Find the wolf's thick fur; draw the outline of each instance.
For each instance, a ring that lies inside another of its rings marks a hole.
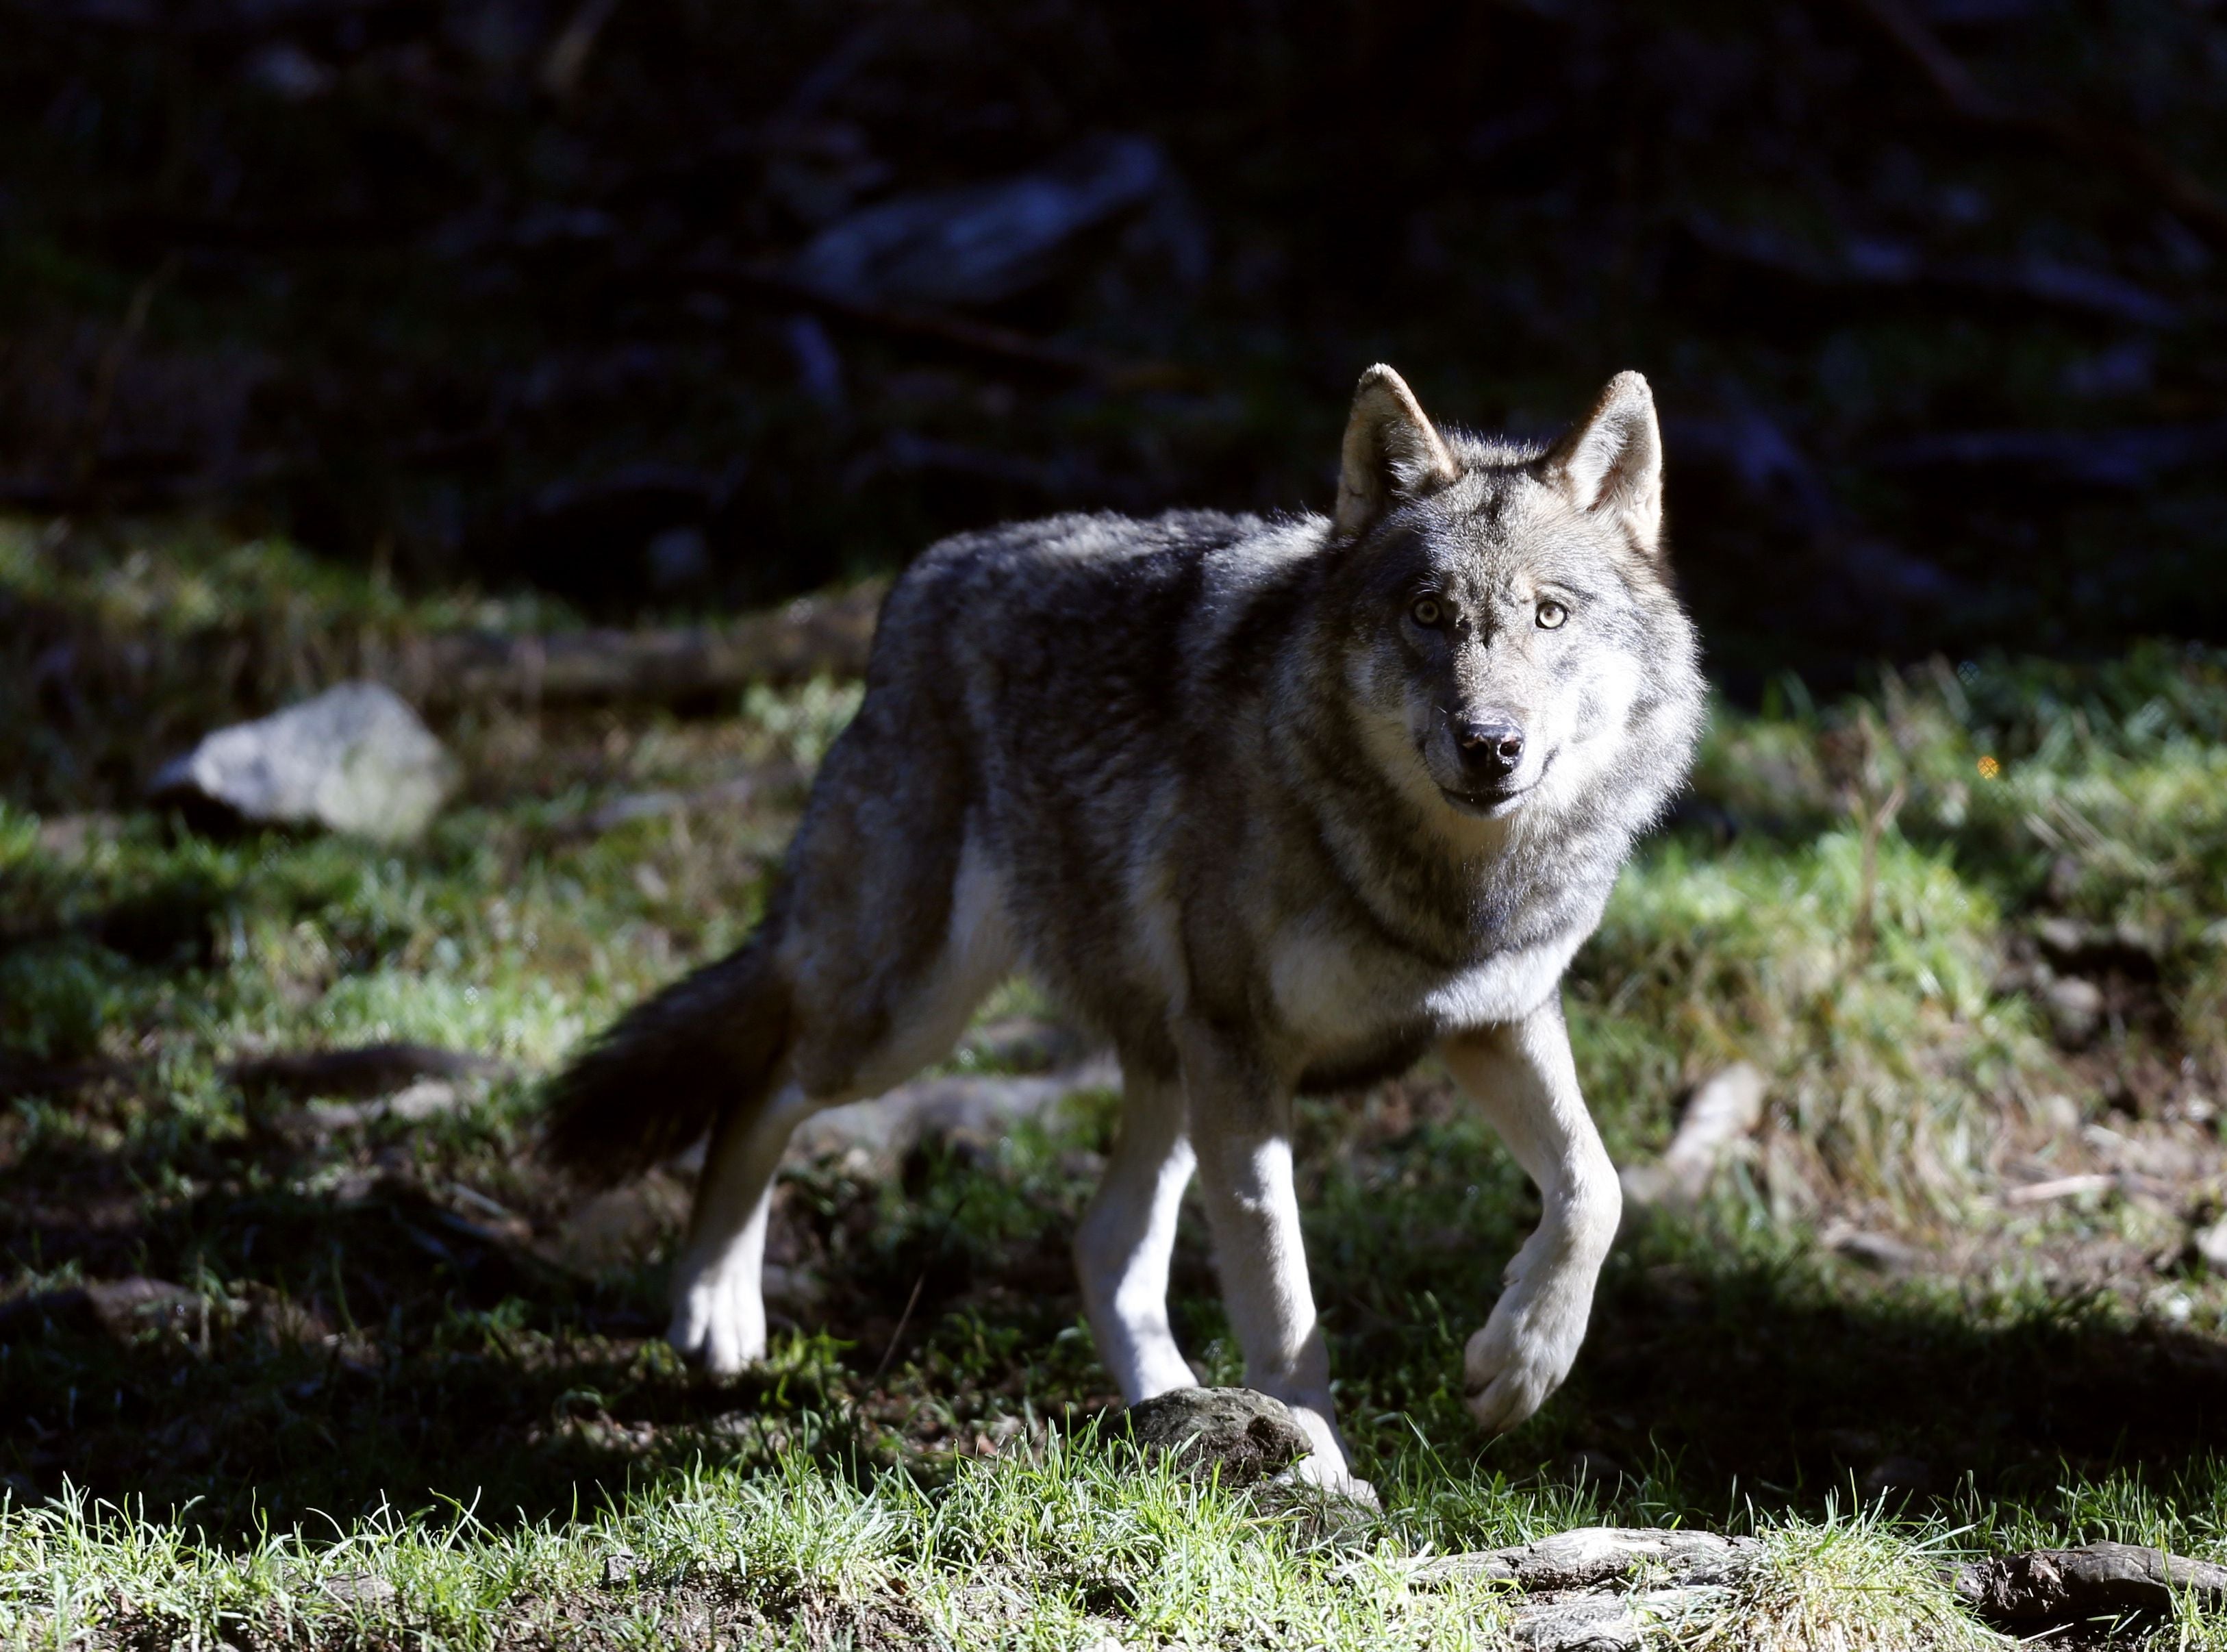
[[[1362,376],[1345,440],[1336,517],[1069,516],[952,539],[928,550],[890,595],[875,642],[864,705],[822,768],[767,920],[747,947],[629,1013],[557,1084],[553,1148],[578,1170],[616,1175],[714,1131],[674,1288],[673,1343],[719,1371],[763,1354],[760,1272],[769,1185],[792,1127],[815,1109],[879,1093],[947,1053],[986,992],[1018,966],[1117,1048],[1125,1075],[1122,1133],[1075,1243],[1085,1301],[1102,1355],[1131,1401],[1194,1381],[1169,1331],[1165,1292],[1179,1202],[1195,1167],[1249,1383],[1286,1400],[1315,1440],[1314,1473],[1349,1481],[1301,1246],[1289,1145],[1290,1097],[1398,1072],[1435,1047],[1541,1190],[1545,1213],[1464,1358],[1471,1409],[1495,1429],[1528,1417],[1570,1368],[1620,1211],[1617,1180],[1579,1095],[1560,1007],[1560,975],[1598,919],[1630,845],[1683,779],[1704,707],[1692,630],[1670,588],[1661,545],[1660,442],[1646,382],[1624,373],[1568,437],[1546,450],[1439,433],[1395,373],[1379,366]]]

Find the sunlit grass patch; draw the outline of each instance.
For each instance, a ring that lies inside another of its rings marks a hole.
[[[385,1509],[330,1535],[274,1534],[229,1551],[200,1546],[174,1526],[73,1495],[48,1507],[0,1514],[0,1632],[12,1646],[109,1645],[155,1635],[171,1644],[332,1644],[399,1636],[428,1648],[478,1649],[561,1630],[588,1644],[625,1643],[660,1619],[693,1642],[713,1631],[759,1644],[803,1631],[966,1649],[1088,1646],[1106,1636],[1151,1644],[1298,1644],[1355,1649],[1501,1645],[1509,1604],[1503,1593],[1413,1591],[1394,1562],[1407,1551],[1356,1513],[1339,1515],[1327,1531],[1305,1499],[1267,1504],[1203,1483],[1085,1434],[999,1461],[968,1463],[939,1487],[886,1472],[856,1478],[793,1454],[753,1477],[698,1467],[629,1496],[618,1507],[565,1526],[492,1524],[470,1508],[405,1517]]]
[[[1924,1534],[1901,1530],[1873,1514],[1858,1513],[1764,1527],[1761,1553],[1755,1567],[1733,1585],[1732,1599],[1699,1630],[1676,1636],[1676,1643],[1697,1652],[1963,1652],[2010,1646],[2013,1642],[1979,1623],[1961,1604],[1940,1570],[1949,1552]]]
[[[1868,857],[1856,833],[1834,831],[1796,847],[1745,842],[1707,854],[1677,839],[1643,854],[1624,877],[1600,930],[1579,960],[1573,989],[1580,1063],[1598,1111],[1651,1107],[1658,1135],[1675,1089],[1738,1059],[1765,1068],[1787,1157],[1766,1163],[1772,1198],[1786,1214],[1799,1214],[1825,1182],[1912,1207],[1947,1209],[1971,1191],[2003,1094],[2042,1059],[2042,1048],[2020,1006],[1992,997],[1999,915],[1992,896],[1962,877],[1949,856],[1886,834]]]

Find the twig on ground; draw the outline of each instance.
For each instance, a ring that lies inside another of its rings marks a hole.
[[[864,673],[884,584],[871,581],[835,596],[801,599],[775,610],[747,615],[726,626],[647,630],[596,629],[521,638],[464,632],[431,637],[404,651],[393,663],[394,685],[421,706],[443,707],[507,699],[535,705],[626,702],[669,705],[732,695],[754,682],[794,682],[820,675],[855,678]]]
[[[2118,1186],[2118,1177],[2108,1173],[2083,1173],[2053,1178],[2009,1189],[2001,1197],[2006,1205],[2018,1206],[2040,1203],[2089,1194],[2111,1191]]]
[[[1620,1176],[1627,1199],[1636,1206],[1690,1202],[1703,1195],[1716,1168],[1738,1143],[1753,1132],[1762,1122],[1766,1080],[1760,1069],[1743,1061],[1715,1074],[1694,1088],[1673,1139],[1658,1161],[1624,1169]]]

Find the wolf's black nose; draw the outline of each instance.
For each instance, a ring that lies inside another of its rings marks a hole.
[[[1524,752],[1524,733],[1519,726],[1503,718],[1458,722],[1454,730],[1465,766],[1482,776],[1496,780],[1512,774],[1520,764]]]

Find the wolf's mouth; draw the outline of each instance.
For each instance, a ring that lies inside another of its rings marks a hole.
[[[1519,788],[1481,789],[1464,792],[1440,787],[1441,795],[1458,812],[1484,820],[1499,818],[1512,811],[1536,787],[1535,783]]]
[[[1475,818],[1498,819],[1509,813],[1543,781],[1558,753],[1549,751],[1530,783],[1520,786],[1484,787],[1464,790],[1439,786],[1442,796],[1458,812]]]

